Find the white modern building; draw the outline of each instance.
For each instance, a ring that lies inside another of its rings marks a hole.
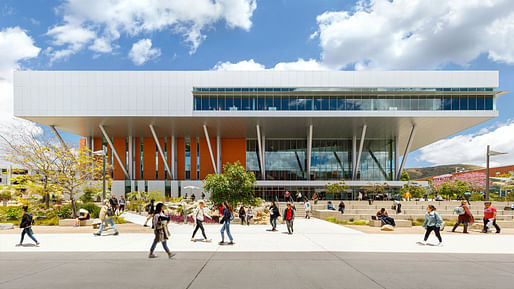
[[[185,195],[184,187],[190,185],[200,186],[207,174],[222,172],[224,163],[238,161],[258,177],[256,194],[268,199],[280,195],[286,189],[293,193],[300,190],[305,196],[321,190],[328,181],[345,180],[354,193],[342,197],[352,197],[365,187],[386,183],[393,190],[404,184],[398,180],[410,152],[498,116],[495,99],[505,92],[498,91],[498,71],[202,71],[17,71],[14,75],[14,111],[17,116],[85,137],[83,144],[95,151],[105,147],[113,164],[113,191],[119,194],[133,190],[158,190],[168,195]]]

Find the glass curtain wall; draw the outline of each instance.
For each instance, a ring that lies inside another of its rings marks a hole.
[[[395,149],[394,140],[390,139],[372,139],[368,140],[365,140],[357,175],[357,180],[371,180],[375,181],[382,180],[393,180],[394,178]]]
[[[351,179],[352,175],[352,158],[351,154],[352,148],[352,144],[351,140],[332,140],[314,139],[312,145],[311,168],[311,180],[334,180]]]

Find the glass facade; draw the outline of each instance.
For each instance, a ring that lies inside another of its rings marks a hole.
[[[266,139],[264,144],[265,148],[265,166],[266,180],[307,180],[307,139]],[[311,158],[311,180],[352,180],[352,139],[313,139]],[[365,140],[356,180],[367,180],[374,181],[394,179],[395,159],[396,154],[394,140],[390,139],[372,139]],[[246,166],[247,170],[255,173],[257,179],[261,179],[261,172],[257,139],[247,139]]]
[[[460,110],[495,110],[495,91],[491,88],[421,88],[373,89],[369,88],[353,89],[334,88],[330,90],[322,88],[313,89],[285,88],[194,88],[194,110],[201,111],[210,111],[214,110],[227,111],[341,111],[363,110],[368,111],[401,110],[417,111]]]

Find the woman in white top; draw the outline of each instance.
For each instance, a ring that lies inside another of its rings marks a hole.
[[[251,218],[252,220],[253,218],[253,211],[251,206],[249,207],[248,208],[248,209],[246,213],[247,213],[247,216],[246,221],[248,226],[249,226]]]
[[[196,221],[196,226],[193,233],[191,240],[192,242],[196,241],[195,237],[194,239],[196,233],[197,233],[198,229],[201,229],[205,242],[210,242],[211,240],[207,238],[203,225],[204,217],[211,218],[208,214],[204,209],[205,204],[203,200],[198,201],[198,206],[193,213],[193,217]]]

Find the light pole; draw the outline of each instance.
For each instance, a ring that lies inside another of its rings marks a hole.
[[[93,152],[94,155],[98,155],[102,156],[103,161],[103,165],[102,182],[102,201],[105,200],[106,196],[106,154],[104,149],[97,151]]]
[[[490,172],[489,168],[490,156],[500,155],[507,154],[507,153],[502,152],[498,152],[490,150],[490,145],[487,145],[486,167],[486,185],[484,199],[485,201],[489,201],[489,186]]]

